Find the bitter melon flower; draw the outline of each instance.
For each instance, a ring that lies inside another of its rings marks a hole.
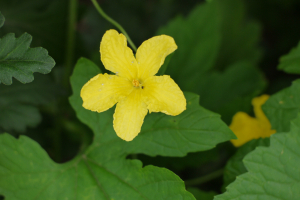
[[[161,112],[166,114],[175,116],[183,112],[186,108],[186,100],[183,93],[175,82],[168,75],[158,76],[154,76],[164,62],[165,57],[177,49],[177,45],[172,37],[165,35],[156,36],[144,41],[138,49],[135,58],[132,51],[127,45],[126,37],[115,30],[108,30],[104,35],[100,44],[100,50],[101,60],[105,68],[116,75],[104,74],[98,74],[87,82],[81,90],[81,96],[83,100],[83,107],[89,110],[99,112],[103,112],[117,104],[113,118],[113,126],[117,135],[124,140],[129,141],[133,140],[140,132],[145,117],[148,112]]]
[[[231,125],[229,126],[232,131],[234,132],[237,137],[237,139],[231,140],[232,144],[237,147],[241,146],[251,140],[254,139],[269,137],[277,131],[271,129],[271,125],[268,119],[264,113],[261,107],[268,99],[270,95],[263,95],[259,97],[257,97],[252,99],[252,104],[254,108],[254,110],[255,118],[254,118],[243,112],[239,112],[234,115]]]

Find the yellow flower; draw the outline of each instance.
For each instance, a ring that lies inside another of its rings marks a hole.
[[[266,102],[269,97],[269,95],[263,95],[259,97],[254,98],[253,97],[252,104],[254,108],[254,113],[256,118],[254,118],[243,112],[239,112],[234,115],[231,125],[229,126],[232,131],[234,132],[238,139],[232,140],[230,141],[232,142],[234,146],[238,147],[253,139],[263,138],[268,137],[276,132],[276,130],[271,130],[271,125],[268,119],[263,112],[261,108],[262,105]]]
[[[135,58],[131,49],[127,45],[126,37],[115,30],[108,30],[104,35],[100,44],[100,48],[101,60],[107,70],[115,73],[117,75],[99,74],[88,81],[81,90],[81,96],[83,100],[83,107],[92,111],[102,112],[107,110],[117,104],[114,115],[113,127],[119,137],[127,141],[133,140],[139,133],[147,112],[162,112],[169,115],[178,115],[186,109],[186,100],[183,93],[175,82],[168,75],[158,76],[154,76],[164,62],[165,57],[177,49],[177,45],[172,37],[165,35],[156,36],[144,41],[138,49]]]

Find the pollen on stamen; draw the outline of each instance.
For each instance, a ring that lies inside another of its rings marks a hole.
[[[132,82],[133,86],[135,87],[139,87],[141,85],[139,81],[134,79]]]

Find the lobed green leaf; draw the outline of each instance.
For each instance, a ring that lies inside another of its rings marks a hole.
[[[200,189],[192,187],[187,188],[188,191],[192,193],[197,200],[213,200],[214,196],[218,194],[217,193],[213,191],[208,192],[200,190]]]
[[[151,114],[146,119],[141,134],[131,142],[126,142],[117,137],[112,126],[112,109],[102,113],[96,113],[82,108],[82,101],[79,94],[82,87],[88,80],[100,72],[99,68],[89,60],[82,58],[77,63],[71,78],[71,84],[74,92],[70,101],[76,112],[77,116],[93,130],[95,135],[92,145],[73,160],[64,164],[55,164],[45,153],[38,144],[26,137],[22,137],[18,140],[6,134],[0,136],[0,177],[0,193],[8,199],[37,199],[50,200],[59,198],[82,199],[170,199],[194,199],[192,195],[185,190],[184,183],[180,178],[167,169],[150,166],[142,167],[142,163],[137,160],[126,160],[126,156],[132,153],[145,153],[149,155],[163,155],[182,156],[189,152],[209,149],[222,142],[235,137],[227,126],[220,120],[220,116],[204,109],[198,105],[198,97],[187,92],[188,107],[186,112],[176,117],[172,117],[161,114]]]
[[[215,67],[219,69],[225,69],[236,62],[246,61],[252,64],[257,64],[260,59],[262,55],[262,50],[259,46],[259,41],[261,37],[261,25],[257,22],[251,19],[248,19],[246,15],[246,6],[244,1],[236,0],[214,0],[216,3],[218,9],[217,14],[220,18],[220,22],[222,38],[216,63],[215,62]]]
[[[222,118],[226,123],[230,123],[233,115],[237,112],[242,111],[247,112],[251,112],[252,108],[251,103],[252,98],[260,94],[265,87],[266,83],[265,79],[261,71],[252,64],[248,62],[237,62],[227,68],[224,72],[214,71],[210,73],[201,76],[201,77],[198,81],[198,92],[201,96],[201,104],[205,107],[211,110],[222,114]]]
[[[245,157],[243,161],[248,172],[237,177],[236,181],[231,184],[227,187],[227,192],[221,195],[215,197],[215,200],[250,199],[286,200],[297,200],[300,196],[300,150],[299,148],[300,144],[300,114],[291,124],[291,129],[289,133],[277,133],[272,135],[270,139],[270,147],[259,147]]]
[[[172,36],[179,48],[175,51],[172,59],[168,65],[172,67],[167,68],[166,73],[170,75],[176,82],[182,90],[186,90],[193,91],[193,89],[196,85],[199,79],[199,75],[213,67],[219,48],[221,38],[219,21],[216,3],[212,2],[213,3],[205,3],[198,6],[191,12],[187,18],[184,18],[180,16],[168,23],[168,25],[158,30],[157,34],[164,34]]]
[[[203,151],[213,148],[219,143],[230,140],[235,137],[231,130],[221,120],[219,115],[209,111],[199,106],[199,97],[191,93],[185,93],[187,101],[187,109],[181,114],[177,116],[169,116],[162,113],[152,113],[147,115],[144,121],[140,134],[131,142],[124,141],[117,136],[113,128],[113,116],[114,108],[102,113],[91,112],[82,107],[82,100],[79,94],[82,87],[86,82],[100,72],[99,68],[89,60],[82,58],[78,62],[71,78],[71,82],[74,93],[70,100],[71,104],[75,110],[79,119],[93,130],[95,135],[95,140],[101,141],[100,145],[113,144],[120,147],[124,153],[142,153],[153,156],[157,155],[168,156],[184,156],[189,152]]]
[[[8,34],[0,39],[0,82],[8,85],[12,84],[12,76],[18,80],[23,83],[28,83],[34,80],[33,72],[37,72],[45,74],[49,73],[54,66],[55,62],[48,54],[47,50],[40,47],[38,48],[29,48],[32,38],[29,34],[25,33],[17,39],[14,34]]]
[[[58,95],[62,93],[61,89],[57,89],[57,85],[52,82],[48,76],[41,75],[37,75],[35,81],[27,84],[23,84],[19,82],[16,82],[11,85],[7,86],[2,84],[0,86],[0,127],[5,131],[9,132],[14,131],[21,132],[25,132],[27,126],[32,127],[36,126],[41,120],[41,116],[37,107],[37,106],[41,105],[46,104],[54,100]]]
[[[296,74],[300,74],[300,42],[299,42],[297,47],[291,50],[288,54],[283,56],[280,58],[280,62],[278,66],[278,69],[282,70],[288,73]]]
[[[269,138],[265,138],[265,139],[252,140],[249,142],[240,147],[236,153],[229,159],[225,167],[224,176],[223,178],[224,182],[222,188],[225,188],[236,179],[236,177],[247,172],[243,162],[242,161],[246,155],[253,151],[255,149],[259,146],[269,146]]]
[[[300,93],[299,95],[300,87],[300,79],[294,81],[291,86],[280,91],[270,97],[267,101],[262,107],[263,110],[266,115],[270,121],[272,126],[272,129],[276,129],[277,132],[285,132],[289,131],[290,126],[289,128],[290,121],[296,118],[297,114],[300,110]]]
[[[66,30],[68,19],[67,21],[68,13],[68,1],[54,0],[26,0],[22,1],[18,0],[0,0],[0,6],[2,13],[5,17],[6,23],[1,29],[1,34],[15,33],[18,37],[19,36],[26,32],[30,34],[34,39],[32,42],[31,46],[38,47],[40,46],[48,50],[49,54],[55,59],[56,63],[62,63],[64,60],[65,50],[65,46],[67,38]]]
[[[42,200],[65,199],[81,199],[85,200],[96,199],[116,199],[120,200],[127,199],[144,199],[149,200],[161,199],[190,200],[194,199],[192,195],[185,190],[183,181],[169,170],[152,166],[142,167],[142,163],[137,160],[126,160],[124,156],[113,156],[113,151],[103,151],[103,149],[94,145],[94,149],[79,156],[72,161],[64,164],[58,164],[53,162],[42,148],[34,141],[22,135],[18,140],[7,134],[0,135],[0,177],[0,194],[3,194],[7,200],[11,199],[26,200],[31,199]]]

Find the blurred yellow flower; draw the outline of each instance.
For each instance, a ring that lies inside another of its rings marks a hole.
[[[252,104],[254,108],[254,110],[255,118],[254,118],[243,112],[239,112],[234,115],[231,125],[229,126],[232,131],[234,132],[238,139],[232,140],[230,141],[234,144],[233,145],[237,147],[241,146],[251,140],[254,139],[269,137],[277,131],[275,130],[271,130],[271,125],[268,119],[263,112],[261,108],[262,105],[266,102],[269,97],[269,95],[263,95],[259,97],[257,97],[252,99]]]
[[[92,111],[102,112],[107,110],[117,104],[114,115],[113,127],[119,137],[127,141],[133,140],[139,133],[147,112],[162,112],[169,115],[178,115],[186,109],[186,100],[183,93],[175,82],[168,75],[158,76],[154,76],[164,62],[165,57],[177,49],[177,45],[172,37],[165,35],[156,36],[144,41],[138,49],[135,58],[131,49],[127,45],[126,37],[115,30],[108,30],[104,35],[100,44],[100,48],[101,60],[107,70],[115,73],[115,75],[103,74],[98,74],[87,82],[81,90],[81,96],[83,100],[83,107]]]

